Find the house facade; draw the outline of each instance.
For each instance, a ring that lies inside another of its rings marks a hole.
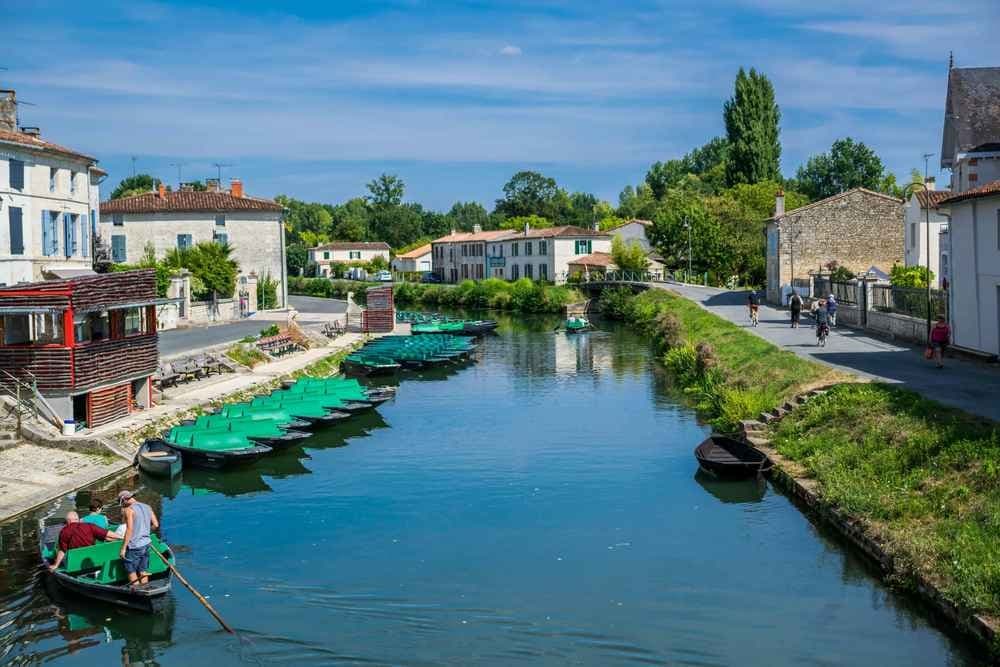
[[[309,250],[308,260],[317,266],[317,274],[321,276],[330,276],[333,272],[331,264],[342,264],[359,262],[366,263],[378,257],[382,258],[388,267],[390,258],[390,246],[384,242],[331,242]]]
[[[162,258],[172,249],[190,247],[202,242],[227,243],[232,249],[231,257],[238,263],[242,283],[252,274],[259,278],[267,276],[278,283],[277,296],[279,308],[287,305],[287,287],[282,206],[271,200],[245,195],[241,181],[234,179],[228,192],[213,187],[206,191],[180,190],[173,193],[161,185],[157,191],[109,201],[101,204],[99,230],[102,240],[111,250],[111,260],[116,263],[135,263],[142,259],[148,247],[152,247],[157,258]]]
[[[940,205],[942,200],[952,194],[951,192],[934,190],[934,181],[928,178],[927,189],[914,192],[904,206],[904,257],[905,265],[926,267],[930,258],[929,266],[934,275],[934,287],[941,285],[941,269],[939,264],[941,253],[939,240],[942,230],[947,228],[949,213],[947,208]]]
[[[535,229],[527,228],[519,232],[511,232],[488,243],[486,260],[489,270],[488,277],[515,280],[526,278],[554,282],[558,284],[565,283],[570,275],[570,264],[576,260],[597,253],[609,254],[611,250],[611,235],[606,232],[574,226],[555,227]]]
[[[941,153],[941,168],[951,170],[951,191],[964,192],[1000,179],[1000,137],[997,132],[1000,116],[997,101],[1000,97],[1000,67],[953,68],[949,70]]]
[[[94,158],[43,139],[38,128],[18,127],[16,123],[16,98],[13,90],[0,90],[0,284],[9,285],[86,272],[92,269],[93,232],[98,213],[99,185],[106,173],[98,167]]]
[[[0,369],[35,385],[56,420],[75,420],[93,428],[151,405],[153,398],[151,378],[158,365],[157,305],[155,273],[152,269],[99,275],[94,274],[0,288]]]
[[[627,244],[633,242],[638,243],[648,255],[652,250],[652,246],[647,237],[647,231],[653,224],[650,220],[633,219],[608,230],[611,235],[619,237]]]
[[[432,271],[432,248],[430,243],[423,245],[408,252],[397,255],[392,261],[391,265],[393,271],[407,273],[419,272],[423,273]]]
[[[790,211],[784,211],[784,194],[779,190],[776,200],[775,215],[765,223],[766,249],[767,300],[773,303],[785,303],[794,283],[797,289],[808,285],[810,273],[824,270],[832,261],[858,274],[874,267],[888,273],[894,264],[901,264],[904,259],[904,214],[902,202],[894,197],[862,188],[856,188]]]
[[[483,279],[494,275],[487,259],[487,245],[513,234],[508,230],[483,231],[477,224],[471,232],[457,232],[453,230],[449,235],[431,241],[431,253],[432,271],[444,282],[455,283],[467,279]]]

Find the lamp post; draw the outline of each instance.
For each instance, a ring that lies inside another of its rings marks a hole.
[[[925,162],[924,183],[909,183],[903,190],[904,201],[918,188],[924,191],[926,200],[923,207],[925,212],[925,251],[926,255],[925,268],[926,289],[925,293],[926,301],[926,332],[927,340],[930,341],[931,323],[931,296],[930,263],[931,259],[929,210],[931,205],[930,191],[927,187],[928,167],[929,159],[934,153],[922,154]],[[919,256],[917,264],[919,267]]]
[[[693,271],[692,266],[692,229],[689,221],[685,216],[684,222],[684,226],[687,230],[688,236],[688,251],[687,255],[688,263],[688,279],[689,281]]]

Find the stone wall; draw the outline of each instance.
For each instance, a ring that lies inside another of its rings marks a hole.
[[[899,314],[871,310],[866,313],[867,317],[866,329],[892,337],[923,344],[927,343],[927,324],[926,319]]]
[[[188,320],[190,324],[202,324],[216,322],[232,321],[240,319],[239,304],[236,299],[221,299],[214,303],[210,302],[192,302],[190,308]]]

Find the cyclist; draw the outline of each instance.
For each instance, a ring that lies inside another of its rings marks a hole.
[[[758,326],[758,314],[760,302],[759,296],[757,294],[755,290],[750,290],[748,297],[748,306],[751,325],[754,327]]]
[[[817,346],[825,346],[827,337],[829,334],[830,328],[829,323],[831,319],[824,300],[818,301],[818,307],[815,313]]]

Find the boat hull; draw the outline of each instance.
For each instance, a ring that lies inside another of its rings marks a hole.
[[[271,452],[273,448],[262,445],[255,445],[251,447],[231,450],[222,450],[216,451],[192,448],[167,442],[166,446],[182,454],[184,467],[192,467],[208,469],[224,469],[248,465],[256,461],[262,456]]]
[[[745,479],[768,472],[772,466],[770,459],[762,452],[749,445],[725,436],[710,436],[694,450],[695,456],[702,470],[721,479]]]
[[[48,575],[64,590],[79,596],[85,597],[121,607],[152,614],[157,612],[167,604],[167,595],[171,589],[170,579],[166,579],[159,583],[152,581],[147,586],[138,588],[134,592],[126,587],[86,583],[59,571]]]
[[[159,441],[146,441],[140,448],[136,456],[136,462],[140,470],[150,476],[170,479],[180,474],[183,466],[183,459],[182,454],[164,445],[160,446],[152,444]],[[149,456],[154,453],[159,455]]]

